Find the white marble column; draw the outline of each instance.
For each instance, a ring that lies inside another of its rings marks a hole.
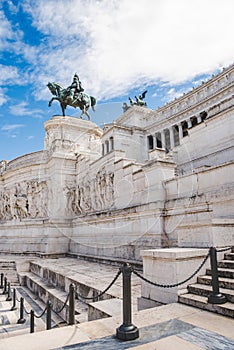
[[[197,117],[197,123],[201,123],[202,120],[200,115],[198,116]]]
[[[188,128],[192,128],[192,123],[190,119],[189,119],[187,120],[186,120],[188,127]]]
[[[178,124],[179,134],[179,142],[180,144],[183,137],[183,133],[182,124],[180,124],[182,123]]]
[[[172,149],[175,145],[174,140],[174,136],[173,127],[171,127],[169,128],[170,136],[170,145]]]
[[[165,133],[163,129],[161,132],[161,138],[162,148],[165,149],[166,149],[166,146]]]

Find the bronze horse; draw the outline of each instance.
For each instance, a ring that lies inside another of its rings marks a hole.
[[[65,116],[65,112],[67,105],[71,106],[75,108],[79,107],[80,108],[82,112],[80,116],[81,120],[83,115],[87,116],[88,120],[90,120],[90,116],[88,112],[89,107],[91,107],[93,111],[95,111],[94,107],[96,103],[96,99],[92,96],[90,96],[82,92],[81,92],[73,97],[71,96],[69,88],[64,88],[59,84],[55,82],[50,82],[46,85],[54,96],[49,102],[49,107],[50,107],[53,101],[56,100],[60,102],[60,104],[62,111],[62,115]]]

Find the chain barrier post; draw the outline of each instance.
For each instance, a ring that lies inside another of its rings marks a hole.
[[[3,287],[4,273],[1,273],[1,283],[0,288],[4,288]]]
[[[208,299],[208,303],[215,304],[222,304],[226,302],[226,297],[219,292],[218,270],[217,265],[217,252],[215,247],[211,247],[210,250],[210,259],[211,271],[212,279],[211,283],[212,285],[212,292],[209,296]]]
[[[31,310],[30,313],[30,333],[34,333],[34,324],[35,326],[34,317],[34,310]]]
[[[7,296],[6,301],[11,301],[12,300],[11,293],[11,285],[9,281],[7,284]]]
[[[17,289],[13,288],[13,304],[11,308],[12,312],[14,310],[16,310],[16,290]]]
[[[25,321],[24,314],[24,299],[22,296],[20,299],[20,317],[17,322],[18,324],[22,324],[25,323],[26,319]]]
[[[51,312],[52,306],[50,301],[48,299],[47,303],[47,307],[46,322],[46,329],[49,330],[51,329]]]
[[[123,322],[121,326],[116,329],[116,337],[119,339],[127,341],[129,340],[133,340],[139,337],[139,330],[136,326],[132,324],[131,302],[131,276],[132,270],[130,265],[126,263],[125,262],[122,268],[123,280]]]
[[[74,284],[70,284],[69,289],[69,323],[67,324],[71,325],[75,324],[75,288]]]
[[[4,277],[4,282],[3,293],[1,294],[6,294],[7,292],[7,277]]]

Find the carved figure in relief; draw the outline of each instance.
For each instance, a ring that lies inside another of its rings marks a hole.
[[[112,206],[114,202],[114,172],[107,172],[104,168],[98,171],[94,179],[80,179],[79,184],[75,187],[67,185],[64,191],[67,198],[67,208],[70,213],[77,215],[91,211],[101,210],[106,209]]]
[[[48,190],[46,181],[43,181],[40,183],[41,187],[41,192],[40,190],[41,198],[41,216],[43,217],[47,217],[48,213],[47,212],[48,194]]]
[[[16,214],[18,218],[23,219],[21,218],[26,218],[28,215],[28,209],[27,211],[28,206],[28,202],[26,197],[24,196],[26,195],[24,195],[16,197],[15,204],[14,206],[16,210]]]
[[[5,194],[3,193],[4,210],[4,218],[7,219],[12,219],[12,214],[10,200],[10,194],[8,190]]]
[[[7,220],[31,218],[32,219],[38,217],[43,217],[47,216],[47,185],[45,181],[40,182],[40,183],[36,180],[29,181],[23,181],[14,185],[8,188],[4,188],[0,193],[0,220]]]
[[[29,214],[31,218],[36,218],[39,212],[39,211],[35,203],[35,183],[33,182],[27,182],[27,194],[28,202]]]
[[[3,159],[0,163],[0,174],[1,174],[6,170],[8,161],[4,160]]]
[[[68,187],[68,186],[64,189],[65,193],[65,194],[67,198],[67,209],[68,213],[71,213],[76,211],[75,208],[75,191],[76,191],[75,187]]]

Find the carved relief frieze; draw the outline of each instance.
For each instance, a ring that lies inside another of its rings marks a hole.
[[[113,207],[114,201],[114,172],[107,171],[103,168],[97,172],[93,179],[89,178],[80,179],[78,185],[74,186],[68,184],[64,189],[64,192],[67,199],[67,212],[71,214],[79,215],[88,212],[102,210],[107,209]]]
[[[31,180],[29,181],[24,181],[11,186],[7,186],[0,190],[0,220],[3,221],[18,219],[20,220],[28,218],[29,219],[42,218],[47,217],[47,212],[48,192],[47,185],[46,181]]]

